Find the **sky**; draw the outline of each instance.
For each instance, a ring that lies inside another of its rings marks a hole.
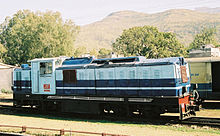
[[[48,10],[51,11],[59,11],[64,19],[71,19],[78,25],[84,25],[92,23],[100,20],[107,16],[113,12],[125,10],[130,10],[140,12],[149,13],[153,13],[162,12],[166,10],[173,9],[194,9],[200,7],[209,7],[211,8],[220,7],[220,0],[0,0],[0,23],[2,23],[7,16],[12,16],[19,10],[28,9],[32,11],[40,11],[44,12]]]

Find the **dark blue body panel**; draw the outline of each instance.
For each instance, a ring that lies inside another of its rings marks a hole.
[[[77,82],[73,83],[65,83],[64,84],[62,80],[58,80],[56,81],[57,89],[57,95],[88,95],[107,96],[138,96],[142,97],[151,96],[178,96],[182,94],[182,88],[179,86],[178,88],[179,83],[175,82],[178,80],[174,79],[126,79],[122,79],[120,80],[95,80],[97,81],[91,80],[78,80]],[[189,88],[187,88],[187,91],[189,91]]]
[[[202,99],[206,99],[210,98],[211,100],[210,94],[211,96],[213,92],[212,91],[212,84],[210,83],[201,83],[197,84],[197,86],[196,90],[197,90],[199,94]],[[191,87],[192,89],[195,88],[196,84],[191,84]]]
[[[96,94],[96,90],[94,89],[56,89],[57,95],[95,95]]]
[[[177,81],[179,80],[173,79],[123,79],[121,80],[95,80],[97,81],[91,80],[79,80],[75,83],[64,83],[62,80],[56,81],[56,95],[81,95],[106,96],[137,96],[141,97],[152,96],[178,96],[182,94],[182,87],[176,88],[180,85]],[[14,83],[14,93],[25,94],[31,94],[31,82],[29,81],[17,81],[15,82]],[[150,89],[150,87],[154,88],[155,89]],[[189,91],[189,88],[187,88],[187,91]]]
[[[14,81],[14,86],[13,93],[22,94],[31,94],[32,90],[31,85],[31,81],[29,80],[24,80],[26,81],[20,80],[22,81]]]
[[[102,89],[104,90],[100,89],[57,89],[57,95],[83,95],[90,96],[88,95],[105,96],[137,96],[141,97],[156,96],[176,96],[176,94],[177,90],[173,89],[167,90],[135,90],[127,89],[129,90],[114,89],[110,90],[109,88],[108,90]]]
[[[179,85],[176,81],[176,79],[122,79],[118,80],[95,80],[97,81],[91,80],[77,80],[77,82],[73,83],[65,83],[61,80],[57,80],[56,83],[56,87],[175,87]]]

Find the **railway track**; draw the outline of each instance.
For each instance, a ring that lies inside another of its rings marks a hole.
[[[217,128],[220,128],[220,118],[215,118],[199,117],[194,117],[190,118],[186,120],[180,122],[180,124],[189,125],[205,126]]]
[[[33,112],[37,110],[30,107],[16,107],[9,105],[0,105],[0,109],[2,109],[14,112],[18,111],[21,112],[27,113],[28,112]]]
[[[173,125],[179,124],[182,125],[186,125],[190,126],[193,125],[202,127],[204,126],[216,128],[220,128],[220,118],[216,118],[198,117],[192,117],[182,121],[178,120],[178,116],[161,116],[158,118],[148,118],[136,117],[132,117],[128,119],[127,117],[105,116],[101,116],[84,114],[71,114],[71,115],[67,113],[59,114],[59,115],[53,112],[48,112],[42,113],[37,110],[30,107],[15,107],[7,105],[0,105],[0,109],[4,110],[2,112],[6,111],[6,115],[8,110],[9,112],[10,110],[10,114],[15,114],[20,113],[31,114],[35,115],[37,113],[36,112],[41,115],[44,115],[67,118],[72,118],[90,120],[104,120],[116,122],[123,122],[133,124],[131,123],[139,124],[143,124],[162,125],[170,124]]]
[[[202,107],[206,109],[220,109],[220,101],[218,100],[213,101],[215,100],[206,100],[202,103]]]

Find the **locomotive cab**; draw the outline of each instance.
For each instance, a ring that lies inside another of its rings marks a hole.
[[[32,90],[32,94],[48,94],[52,95],[56,94],[56,87],[55,80],[56,82],[55,75],[55,68],[61,65],[61,63],[63,59],[61,58],[47,58],[43,59],[35,59],[28,62],[31,62],[31,72]]]

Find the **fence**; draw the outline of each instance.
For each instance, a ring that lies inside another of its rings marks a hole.
[[[74,133],[78,133],[85,134],[94,135],[109,136],[129,136],[127,135],[120,135],[116,134],[102,133],[93,132],[77,131],[70,130],[58,129],[45,128],[33,127],[21,126],[7,125],[0,125],[0,127],[4,127],[17,128],[21,128],[21,132],[23,133],[27,131],[27,129],[37,129],[51,131],[58,131],[60,135],[61,136],[65,134],[65,132]]]

